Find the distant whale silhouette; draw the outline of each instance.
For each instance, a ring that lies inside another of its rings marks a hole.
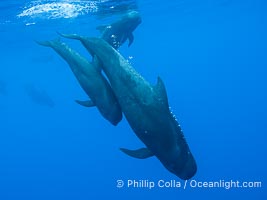
[[[33,84],[29,84],[31,83],[27,84],[24,87],[26,93],[30,98],[32,101],[40,105],[51,107],[54,107],[55,104],[51,97],[49,96],[45,90],[40,88]]]
[[[102,39],[84,37],[76,35],[64,35],[65,37],[80,40],[90,53],[95,54],[103,64],[103,70],[108,78],[112,88],[121,106],[123,112],[132,129],[138,137],[147,147],[136,150],[130,150],[121,148],[122,151],[130,156],[137,158],[146,158],[155,155],[168,170],[182,179],[189,179],[194,176],[197,170],[197,166],[194,158],[185,139],[180,126],[170,111],[165,87],[161,79],[159,77],[157,83],[154,87],[146,81],[127,61],[127,60],[106,42]]]
[[[64,43],[63,43],[58,40],[53,40],[55,41],[36,42],[41,45],[50,47],[54,49],[69,65],[76,78],[83,89],[90,98],[92,100],[86,101],[76,101],[80,104],[87,107],[96,106],[104,118],[111,122],[113,125],[117,125],[121,121],[122,117],[122,112],[119,104],[108,82],[98,70],[88,61],[78,53],[72,49]]]
[[[130,11],[124,15],[121,19],[108,25],[100,26],[96,28],[102,32],[101,38],[108,42],[108,43],[116,49],[118,49],[128,38],[129,42],[128,46],[129,46],[133,43],[134,39],[133,32],[141,22],[141,18],[140,14],[136,11]]]

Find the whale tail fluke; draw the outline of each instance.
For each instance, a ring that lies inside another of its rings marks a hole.
[[[39,41],[35,40],[36,43],[42,46],[52,47],[55,43],[57,43],[61,42],[60,39],[61,38],[59,38],[49,41]]]
[[[78,39],[76,40],[82,39],[80,38],[82,37],[77,34],[65,34],[58,32],[56,33],[62,37],[72,39]]]
[[[36,43],[42,46],[49,46],[47,47],[51,46],[51,42],[49,41],[35,41]]]
[[[95,55],[95,54],[91,49],[86,46],[89,46],[85,44],[88,43],[88,40],[91,40],[96,38],[92,38],[81,36],[77,34],[64,34],[57,32],[59,35],[65,38],[79,40],[85,47],[93,58]]]

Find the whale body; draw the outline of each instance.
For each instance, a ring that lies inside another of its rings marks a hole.
[[[132,150],[121,148],[122,151],[130,156],[137,158],[146,158],[152,156],[156,156],[167,169],[174,174],[182,179],[189,179],[194,176],[197,170],[197,166],[194,158],[184,137],[184,135],[180,126],[170,111],[168,101],[166,90],[162,80],[159,77],[157,83],[154,87],[142,77],[127,61],[123,56],[104,40],[99,38],[91,38],[74,35],[62,35],[66,37],[80,40],[82,43],[90,53],[95,55],[102,63],[103,70],[108,78],[112,88],[118,100],[122,110],[129,124],[137,136],[147,147],[136,150]]]
[[[93,65],[85,58],[65,44],[59,40],[53,40],[55,41],[36,42],[41,45],[50,47],[56,51],[69,65],[80,85],[86,93],[90,98],[92,100],[86,101],[75,101],[78,103],[87,107],[96,106],[104,118],[106,119],[114,125],[116,125],[121,121],[122,117],[122,112],[119,104],[112,89],[108,82],[101,73],[97,70],[95,66]]]

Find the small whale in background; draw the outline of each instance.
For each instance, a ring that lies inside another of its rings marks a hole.
[[[24,87],[24,89],[26,93],[34,103],[36,103],[40,105],[51,107],[51,108],[55,106],[55,104],[51,97],[49,96],[45,90],[39,88],[33,84],[26,84]]]
[[[108,25],[99,26],[96,28],[102,32],[101,38],[103,39],[110,44],[113,48],[117,49],[126,42],[127,38],[129,41],[128,46],[129,46],[133,43],[134,39],[133,32],[141,22],[141,18],[140,14],[136,11],[128,11],[127,13],[122,16],[122,18]],[[98,57],[93,57],[93,62],[92,60],[93,65],[97,67],[97,70],[101,71],[102,65],[97,58]],[[60,32],[59,35],[61,35]]]
[[[120,149],[128,155],[133,157],[142,159],[152,156],[156,156],[167,169],[174,174],[182,179],[186,180],[192,178],[195,174],[197,170],[197,166],[194,158],[184,137],[184,135],[178,123],[173,115],[170,111],[168,101],[166,90],[162,80],[159,77],[157,83],[154,87],[144,79],[127,61],[123,56],[102,39],[98,38],[91,38],[74,35],[64,35],[67,37],[80,40],[89,52],[95,54],[102,63],[103,70],[108,78],[112,88],[121,106],[123,112],[128,122],[135,133],[138,137],[147,147],[136,150],[130,150],[123,148]]]
[[[8,91],[7,93],[7,85],[4,81],[0,80],[0,94],[3,95],[7,95]]]
[[[108,43],[117,50],[128,38],[129,42],[128,46],[129,46],[133,43],[134,39],[133,32],[141,22],[141,18],[140,14],[136,11],[130,11],[124,15],[121,19],[108,25],[100,26],[96,28],[102,32],[101,38],[108,42]]]
[[[95,66],[90,63],[87,59],[83,57],[64,43],[59,40],[53,40],[55,41],[36,42],[41,45],[50,47],[54,49],[69,65],[71,69],[78,81],[80,85],[86,93],[90,98],[92,100],[85,101],[81,101],[77,100],[76,102],[84,106],[89,107],[96,106],[104,118],[111,122],[113,125],[117,125],[121,121],[122,117],[122,112],[119,104],[112,89],[108,82],[101,73],[97,70]]]

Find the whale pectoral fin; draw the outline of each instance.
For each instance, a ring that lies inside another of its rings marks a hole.
[[[96,105],[90,100],[83,101],[77,100],[75,100],[77,103],[83,106],[88,107],[92,107]]]
[[[130,156],[135,158],[142,159],[148,158],[154,156],[154,155],[150,150],[146,148],[142,148],[135,150],[131,150],[123,148],[120,148],[121,151]]]
[[[129,43],[128,46],[129,48],[130,46],[133,42],[134,41],[134,37],[132,33],[131,32],[128,36]]]

